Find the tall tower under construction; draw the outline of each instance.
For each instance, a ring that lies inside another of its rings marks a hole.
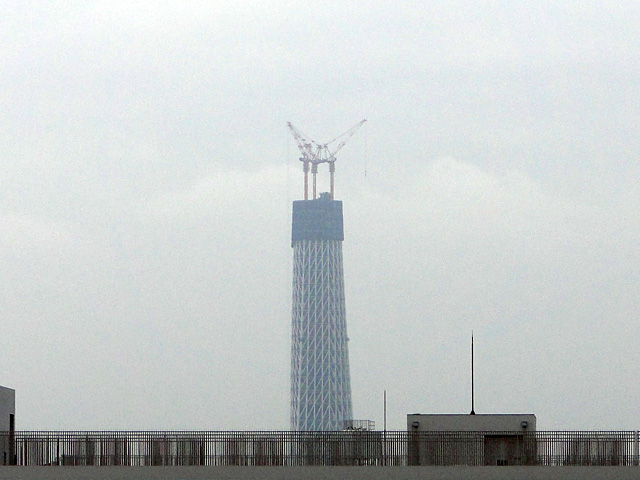
[[[332,153],[327,144],[321,145],[306,140],[301,132],[289,124],[302,154],[304,177],[304,200],[293,201],[292,225],[293,275],[292,335],[291,356],[291,429],[298,431],[317,431],[342,430],[346,420],[352,419],[352,407],[346,321],[342,248],[344,238],[342,202],[334,200],[334,188],[335,154],[363,122],[342,136],[343,140]],[[328,163],[331,178],[330,191],[316,196],[316,173],[320,163]],[[313,194],[309,200],[308,183],[309,166],[312,174]]]

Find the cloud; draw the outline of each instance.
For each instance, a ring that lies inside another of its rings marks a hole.
[[[319,140],[332,138],[365,116],[369,122],[340,154],[335,190],[345,206],[345,266],[355,408],[358,416],[379,418],[381,389],[388,386],[392,428],[403,428],[407,411],[467,411],[468,331],[477,331],[478,411],[535,411],[541,428],[635,428],[637,385],[628,375],[637,363],[638,260],[636,245],[640,227],[636,122],[637,7],[631,1],[608,6],[542,4],[514,6],[401,2],[393,7],[337,2],[321,8],[274,2],[222,6],[219,2],[127,3],[44,8],[37,2],[9,2],[0,21],[4,35],[2,109],[0,256],[4,263],[0,298],[7,333],[0,338],[6,372],[3,382],[19,389],[21,428],[287,428],[291,277],[290,202],[300,197],[301,171],[285,122],[290,120]]]
[[[464,342],[474,328],[485,350],[484,367],[496,375],[517,378],[522,371],[530,381],[544,383],[545,371],[555,375],[564,369],[580,372],[586,366],[575,366],[572,357],[584,358],[595,335],[625,346],[637,299],[628,283],[636,268],[624,260],[634,257],[633,239],[640,229],[630,216],[555,194],[520,172],[492,173],[453,159],[441,159],[431,162],[403,182],[396,195],[369,193],[346,218],[345,258],[347,277],[349,320],[355,369],[375,362],[386,366],[381,382],[404,392],[413,392],[401,403],[406,411],[415,411],[420,398],[430,398],[430,411],[451,409],[450,399],[435,392],[459,391],[454,404],[464,411],[467,372]],[[551,415],[535,392],[498,388],[496,379],[484,379],[494,390],[485,392],[486,406],[531,409],[536,404],[551,426],[561,417]],[[555,411],[563,410],[565,424],[574,422],[574,415],[554,405]],[[420,365],[420,379],[416,385],[410,365]],[[365,371],[363,379],[354,374],[356,384],[375,381]],[[400,379],[395,371],[385,370],[402,365],[408,370]],[[610,330],[611,321],[625,325],[615,332]],[[567,382],[580,389],[580,380],[574,379]],[[605,362],[608,354],[592,352]],[[512,400],[510,405],[499,398],[505,395]],[[542,389],[549,397],[557,399],[552,392]],[[630,349],[624,354],[636,356]]]
[[[145,201],[140,205],[139,215],[159,220],[195,222],[200,221],[203,216],[219,215],[231,220],[235,217],[241,221],[249,208],[255,209],[257,201],[262,207],[261,213],[273,214],[274,208],[285,206],[289,208],[286,202],[288,173],[286,166],[268,166],[255,171],[230,170],[226,168],[211,168],[209,173],[192,184],[173,192],[161,194]]]
[[[21,251],[26,252],[30,255],[49,252],[68,246],[73,243],[73,236],[68,230],[55,223],[38,218],[28,214],[6,213],[0,215],[0,244],[4,255],[14,255]]]

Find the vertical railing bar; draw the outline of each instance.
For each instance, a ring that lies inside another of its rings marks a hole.
[[[20,465],[143,465],[148,464],[171,465],[226,465],[234,463],[241,465],[405,465],[409,464],[411,433],[403,431],[383,432],[339,432],[235,431],[229,432],[207,431],[26,431],[13,433],[12,447],[16,457],[9,460]],[[517,451],[521,462],[528,465],[613,465],[640,466],[640,430],[630,431],[543,431],[527,433],[516,438]],[[433,432],[420,434],[416,438],[417,462],[475,465],[483,463],[483,436],[487,432]],[[491,432],[513,436],[514,432]]]

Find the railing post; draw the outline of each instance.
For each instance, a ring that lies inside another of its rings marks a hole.
[[[15,415],[10,413],[9,437],[9,465],[16,465],[17,463],[15,432]]]
[[[418,431],[413,431],[409,433],[408,444],[408,449],[407,454],[408,456],[407,461],[407,465],[411,466],[420,465],[420,437]]]

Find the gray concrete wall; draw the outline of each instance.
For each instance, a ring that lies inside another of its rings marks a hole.
[[[524,431],[521,425],[523,421],[527,421],[527,426],[526,431],[536,431],[536,417],[532,414],[477,414],[473,415],[467,414],[409,414],[407,417],[407,430],[423,432],[444,431]],[[414,421],[419,423],[417,429],[413,426]]]
[[[415,480],[511,480],[517,479],[534,480],[635,480],[640,478],[640,467],[0,467],[0,480],[34,480],[38,479],[83,480],[194,480],[198,479],[227,480]]]
[[[5,387],[0,386],[0,431],[8,431],[10,423],[9,422],[9,418],[10,414],[15,414],[15,390]]]
[[[15,414],[15,390],[0,386],[0,432],[5,432],[0,434],[0,465],[3,465],[11,463],[12,452],[10,450],[10,437],[8,433],[11,424],[10,420],[10,416]]]

